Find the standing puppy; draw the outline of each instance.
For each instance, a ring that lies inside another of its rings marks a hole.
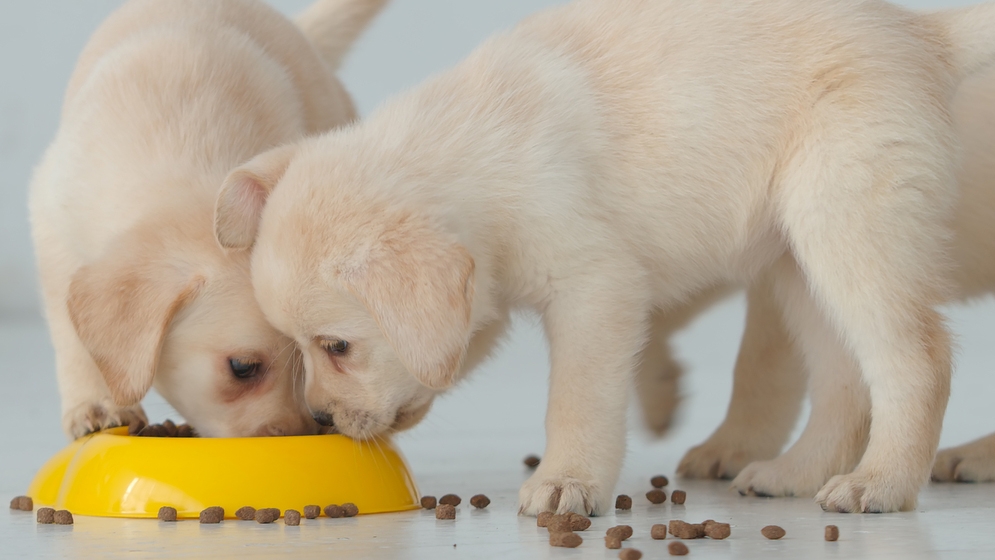
[[[301,26],[317,38],[314,45],[286,18],[256,0],[132,0],[113,14],[97,31],[82,54],[66,93],[60,127],[31,184],[30,211],[47,316],[54,344],[65,431],[71,438],[112,426],[146,421],[139,402],[152,385],[204,436],[233,436],[312,433],[317,429],[294,389],[294,344],[268,324],[253,297],[247,253],[221,249],[213,236],[213,215],[218,186],[230,168],[271,147],[354,120],[352,102],[333,74],[347,47],[386,0],[320,0],[301,17]]]
[[[489,351],[516,306],[539,311],[549,338],[552,370],[544,461],[520,491],[521,512],[607,512],[624,454],[626,401],[632,376],[650,331],[652,315],[718,283],[749,282],[762,272],[774,278],[792,333],[815,359],[853,351],[875,400],[871,442],[858,469],[823,488],[821,503],[844,511],[891,511],[913,507],[935,451],[949,386],[949,340],[935,305],[943,297],[945,219],[954,199],[954,139],[947,107],[956,79],[982,62],[976,44],[993,51],[980,24],[961,35],[935,20],[878,1],[728,0],[579,0],[537,16],[486,43],[456,68],[387,103],[365,123],[261,155],[229,176],[218,199],[217,236],[227,247],[254,247],[252,273],[257,298],[270,321],[302,346],[307,374],[305,398],[319,420],[357,438],[409,427],[425,413],[436,393],[451,386]],[[995,12],[990,5],[969,18],[971,25]]]

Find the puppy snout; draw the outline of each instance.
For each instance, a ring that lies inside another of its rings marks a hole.
[[[320,425],[326,427],[334,427],[334,423],[333,416],[326,412],[318,412],[313,414],[313,419]]]

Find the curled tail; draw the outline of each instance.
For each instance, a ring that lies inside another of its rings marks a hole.
[[[316,48],[323,60],[333,72],[338,70],[343,58],[352,45],[374,17],[382,10],[388,0],[317,0],[295,19],[297,25]]]
[[[995,2],[986,2],[972,6],[929,13],[927,17],[940,25],[945,32],[949,43],[948,48],[952,56],[952,62],[958,75],[962,78],[972,74],[991,64],[995,64]]]

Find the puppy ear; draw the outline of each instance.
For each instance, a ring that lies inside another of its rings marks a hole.
[[[432,389],[443,389],[452,385],[461,366],[469,342],[471,309],[474,291],[474,260],[465,248],[447,240],[428,228],[414,226],[402,220],[397,227],[386,232],[378,238],[375,246],[352,259],[334,264],[333,272],[342,284],[366,306],[398,356],[420,383]]]
[[[257,234],[259,221],[267,199],[274,186],[279,182],[290,163],[296,150],[295,145],[284,145],[257,156],[244,165],[231,172],[222,185],[215,208],[215,231],[216,239],[222,247],[228,248],[243,249],[251,247]]]
[[[113,255],[79,269],[72,277],[67,302],[68,311],[78,336],[101,372],[116,404],[123,406],[135,404],[145,396],[152,384],[167,329],[176,311],[195,295],[203,280],[166,263],[142,262],[141,253],[130,251],[125,254]]]

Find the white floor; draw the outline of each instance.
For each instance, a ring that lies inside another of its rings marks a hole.
[[[645,558],[666,558],[666,543],[648,539],[649,526],[676,518],[696,522],[709,518],[732,523],[732,537],[725,541],[687,541],[693,558],[995,558],[995,485],[934,485],[924,490],[917,513],[877,515],[826,514],[809,500],[744,498],[728,491],[726,483],[672,481],[671,486],[689,492],[686,506],[651,506],[643,497],[651,474],[671,474],[684,450],[705,438],[721,419],[730,391],[730,372],[742,325],[742,302],[737,299],[717,307],[680,338],[681,353],[689,365],[681,423],[667,439],[652,443],[633,421],[628,456],[618,491],[633,495],[636,504],[632,512],[596,519],[580,549],[550,549],[545,530],[535,528],[535,520],[516,516],[517,488],[528,474],[520,461],[528,453],[542,453],[546,379],[543,337],[527,320],[522,322],[503,353],[457,391],[441,400],[423,424],[398,440],[424,493],[438,496],[452,491],[465,497],[484,492],[494,501],[484,512],[461,505],[456,522],[438,522],[430,512],[366,516],[344,520],[305,521],[300,528],[228,521],[220,526],[201,526],[194,521],[162,526],[158,522],[77,517],[74,527],[37,526],[32,515],[0,510],[0,558],[52,557],[93,558],[237,557],[456,558],[616,558],[618,553],[604,549],[602,538],[607,527],[621,523],[633,525],[636,535],[626,543],[645,552]],[[36,468],[65,444],[59,426],[52,353],[44,326],[36,322],[0,322],[0,475],[0,498],[23,493]],[[986,302],[969,309],[955,308],[950,314],[962,348],[942,444],[962,443],[995,429],[990,403],[995,394],[995,304]],[[162,400],[149,398],[146,409],[154,421],[175,415]],[[783,526],[788,534],[781,542],[766,541],[758,531],[768,523]],[[825,524],[838,524],[842,536],[837,544],[822,541]]]

